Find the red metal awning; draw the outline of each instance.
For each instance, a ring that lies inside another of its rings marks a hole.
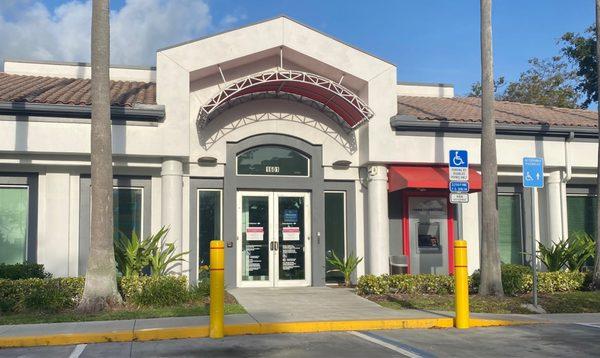
[[[198,119],[201,128],[219,114],[219,109],[229,106],[238,99],[261,93],[268,93],[278,95],[282,93],[289,94],[299,99],[306,98],[318,103],[320,107],[328,107],[348,128],[353,129],[373,116],[373,112],[360,97],[340,84],[316,74],[292,70],[277,70],[258,73],[229,85],[200,108]]]
[[[396,166],[390,166],[388,175],[389,177],[389,192],[405,189],[443,189],[448,190],[449,182],[449,170],[447,166],[407,166],[400,165]],[[481,176],[475,169],[469,169],[469,182],[470,192],[474,192],[481,191],[481,185],[482,181]]]

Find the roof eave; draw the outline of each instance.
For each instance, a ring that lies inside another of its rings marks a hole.
[[[0,114],[17,115],[44,116],[48,117],[91,118],[91,106],[87,105],[48,104],[42,103],[13,102],[0,102]],[[111,106],[111,119],[157,122],[163,120],[165,116],[165,109],[163,105],[155,105],[137,104],[132,107],[122,106]]]
[[[421,120],[413,116],[403,115],[397,115],[390,118],[390,123],[393,129],[397,131],[415,131],[438,132],[469,133],[481,134],[482,129],[481,123],[462,122],[443,120]],[[574,136],[580,138],[598,138],[598,129],[593,127],[571,126],[531,125],[515,125],[496,123],[496,133],[502,135],[544,136],[547,137],[565,137]]]

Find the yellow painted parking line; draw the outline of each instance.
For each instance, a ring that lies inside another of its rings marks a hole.
[[[406,329],[453,328],[453,318],[441,318],[390,319],[368,320],[279,322],[224,325],[224,336],[296,333],[310,333],[340,331],[356,331],[379,330]],[[49,335],[0,337],[0,347],[20,347],[66,345],[93,343],[161,340],[209,337],[209,326],[188,326],[184,327],[152,328],[122,331],[83,333],[76,333]],[[517,325],[538,323],[540,322],[530,322],[471,318],[469,327],[483,327]]]

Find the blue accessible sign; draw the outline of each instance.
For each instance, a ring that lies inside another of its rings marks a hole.
[[[469,183],[467,182],[457,181],[453,181],[449,183],[449,188],[450,192],[455,193],[468,193],[469,189]]]
[[[469,180],[468,162],[468,152],[465,150],[449,150],[449,180],[452,181],[465,181],[465,182]]]
[[[523,157],[522,176],[522,180],[524,188],[542,188],[544,184],[543,160],[542,158],[532,157]]]

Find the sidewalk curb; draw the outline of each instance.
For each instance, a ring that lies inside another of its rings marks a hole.
[[[287,322],[238,324],[225,325],[224,330],[226,336],[271,334],[294,333],[310,333],[354,330],[358,331],[365,330],[414,329],[441,328],[453,328],[453,318],[428,318],[426,319],[390,319],[368,320],[325,321]],[[90,333],[70,333],[51,335],[0,337],[0,348],[69,345],[89,343],[144,341],[195,338],[207,338],[209,333],[208,326],[189,326],[187,327],[178,327],[138,329],[123,331],[94,332]],[[499,320],[491,319],[479,319],[475,318],[470,320],[471,327],[509,326],[514,325],[534,324],[539,322]]]

